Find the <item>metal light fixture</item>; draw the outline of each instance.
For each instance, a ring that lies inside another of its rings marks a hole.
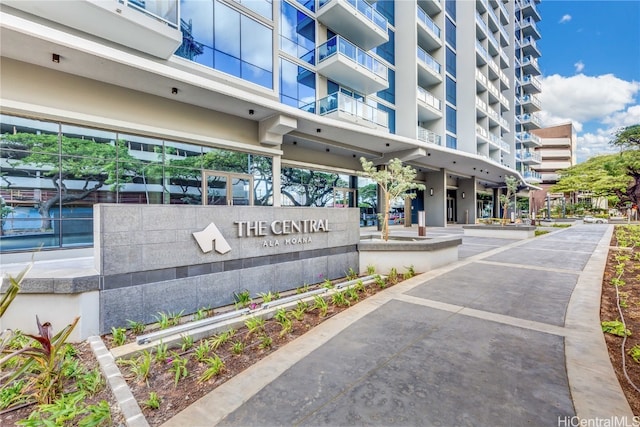
[[[55,53],[53,53],[52,56],[52,62],[56,63],[60,63],[60,55]]]
[[[429,192],[430,196],[433,196],[434,194],[434,189],[432,188],[430,188]]]
[[[178,94],[178,88],[176,87],[172,87],[171,92],[174,95]]]
[[[461,196],[463,200],[464,198],[465,200],[465,195],[466,197],[465,192],[462,192]]]

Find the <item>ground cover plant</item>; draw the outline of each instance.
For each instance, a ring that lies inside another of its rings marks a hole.
[[[43,322],[36,316],[38,335],[26,334],[18,330],[3,330],[0,337],[0,424],[4,426],[16,425],[27,426],[58,426],[75,425],[83,427],[112,425],[123,421],[121,413],[97,366],[97,362],[87,343],[73,345],[67,342],[79,319],[75,318],[70,324],[54,333],[54,325],[48,322]],[[20,284],[30,267],[28,267],[15,278],[9,277],[10,286],[8,292],[3,294],[0,306],[0,317],[6,312],[13,300],[19,296]],[[115,339],[122,340],[120,331],[115,330]]]
[[[621,386],[635,415],[640,417],[640,233],[640,225],[616,226],[610,249],[603,279],[600,317],[611,361]]]
[[[248,318],[243,327],[222,332],[197,342],[183,337],[174,349],[161,343],[129,359],[122,359],[117,362],[121,371],[150,425],[160,425],[201,397],[268,355],[335,315],[385,288],[414,275],[413,267],[407,267],[399,273],[395,268],[389,280],[378,276],[368,285],[358,281],[351,286],[342,288],[335,304],[329,296],[318,295],[287,310],[279,308],[271,320],[263,320],[255,316]],[[45,425],[41,417],[54,421],[53,425],[121,425],[122,417],[98,370],[97,363],[86,343],[72,346],[85,369],[100,378],[97,394],[87,400],[89,386],[78,386],[85,394],[66,393],[63,399],[54,399],[54,405],[38,410],[39,415],[31,415],[35,406],[21,408],[0,416],[1,426],[19,425],[36,426]],[[138,335],[167,328],[167,323],[178,323],[176,313],[156,313],[157,323],[150,325],[129,321],[129,329],[114,328],[111,333],[102,337],[106,345],[111,348],[134,341]],[[234,307],[228,308],[256,307],[263,302],[276,300],[282,296],[275,293],[260,294],[252,297],[244,291],[236,294]],[[321,287],[334,288],[339,281],[325,280],[315,285],[306,284],[290,293],[294,295]],[[180,321],[198,320],[218,313],[206,307]],[[0,399],[19,399],[19,397],[3,397],[20,395],[19,385],[13,390],[3,392]],[[358,278],[356,273],[350,270],[346,276]],[[76,416],[72,422],[66,419],[69,413]],[[368,268],[369,274],[376,271],[372,268]],[[31,416],[33,420],[21,421]],[[111,408],[109,420],[107,408]],[[83,402],[93,405],[86,407]]]

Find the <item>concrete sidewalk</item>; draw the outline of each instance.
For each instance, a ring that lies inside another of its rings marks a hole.
[[[426,426],[547,426],[570,425],[573,416],[585,419],[624,417],[631,423],[632,414],[611,367],[599,323],[600,285],[613,227],[608,225],[575,225],[570,228],[525,241],[476,238],[464,238],[459,262],[410,279],[362,302],[326,322],[208,394],[168,422],[164,426],[381,425]],[[448,227],[434,233],[462,234],[460,228]]]

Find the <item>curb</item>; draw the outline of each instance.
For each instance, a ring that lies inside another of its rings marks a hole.
[[[87,340],[99,364],[101,372],[105,377],[110,388],[124,416],[127,427],[149,427],[148,423],[115,362],[114,358],[110,351],[108,350],[99,336],[91,336]]]

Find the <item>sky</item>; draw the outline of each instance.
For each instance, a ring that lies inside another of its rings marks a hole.
[[[542,106],[540,117],[544,127],[572,121],[577,134],[577,159],[580,163],[595,155],[615,152],[609,143],[616,131],[624,127],[640,123],[640,0],[543,0],[537,6],[542,19],[537,25],[542,37],[537,43],[542,56],[538,59],[542,75],[542,92],[539,96]]]

